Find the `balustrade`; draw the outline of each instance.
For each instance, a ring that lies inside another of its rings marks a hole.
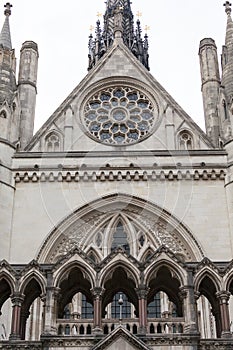
[[[94,324],[93,319],[57,319],[57,325],[58,335],[63,336],[70,336],[89,335],[93,334]],[[183,333],[184,329],[184,318],[175,318],[169,317],[169,319],[160,318],[147,320],[147,327],[146,334],[172,334]],[[136,318],[132,319],[125,319],[121,321],[114,319],[102,319],[102,330],[104,334],[108,334],[112,332],[120,324],[133,334],[138,334],[140,329],[139,319]]]

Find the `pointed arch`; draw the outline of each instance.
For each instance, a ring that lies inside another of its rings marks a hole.
[[[53,152],[62,151],[63,149],[63,136],[61,132],[56,129],[51,129],[53,130],[49,130],[47,134],[45,135],[44,140],[44,144],[45,150],[49,152]]]
[[[87,254],[86,252],[88,258],[90,259],[95,263],[96,263],[100,262],[101,258],[98,252],[95,248],[91,247],[90,247],[87,252]]]
[[[149,259],[151,258],[151,257],[154,253],[154,251],[152,247],[148,246],[146,248],[139,257],[139,260],[143,262],[144,262]]]
[[[132,247],[130,248],[130,241],[132,242],[133,241],[132,236],[132,227],[129,221],[125,216],[120,213],[118,214],[117,214],[111,219],[107,228],[107,230],[103,244],[107,247],[109,252],[114,249],[118,247],[123,247],[125,251],[129,252],[129,254],[131,249],[132,252]]]
[[[41,272],[33,268],[33,269],[28,271],[25,275],[23,275],[20,281],[19,289],[22,295],[23,294],[24,294],[26,288],[29,283],[33,280],[35,280],[38,284],[41,290],[41,294],[45,294],[46,292],[46,280],[44,276],[43,276]]]
[[[8,284],[10,288],[12,294],[14,292],[16,288],[15,283],[15,279],[12,274],[8,271],[4,269],[5,270],[0,271],[0,284],[2,280],[5,280]]]
[[[92,290],[94,286],[94,282],[89,268],[87,271],[87,265],[84,266],[77,261],[73,261],[63,266],[55,280],[55,285],[60,291],[60,296],[58,308],[58,312],[57,317],[59,318],[63,318],[64,311],[67,305],[72,302],[73,297],[79,293],[85,296],[85,301],[93,305]]]
[[[3,305],[10,297],[13,293],[14,290],[12,288],[11,282],[7,276],[0,276],[0,312]]]
[[[41,299],[43,292],[43,291],[41,287],[40,278],[39,279],[37,274],[30,274],[23,284],[22,288],[22,292],[24,296],[24,298],[21,306],[21,310],[20,331],[20,336],[22,340],[26,339],[27,329],[27,322],[30,317],[30,311],[33,306],[34,302],[38,299],[41,303]]]
[[[76,246],[84,250],[95,241],[94,235],[104,228],[116,214],[123,216],[127,218],[127,222],[142,230],[153,243],[155,249],[164,244],[175,253],[183,255],[187,261],[194,261],[201,260],[204,256],[202,249],[192,233],[182,222],[169,212],[153,203],[137,197],[119,193],[114,193],[91,202],[81,207],[74,211],[60,222],[56,226],[49,234],[43,244],[38,254],[38,261],[52,263],[57,260],[57,256],[64,255]],[[75,237],[72,233],[75,232]]]
[[[207,266],[206,266],[203,268],[195,275],[194,280],[194,288],[197,292],[199,290],[201,282],[202,282],[205,277],[208,277],[213,283],[215,287],[216,291],[220,291],[222,282],[219,276],[211,267]]]
[[[194,138],[192,133],[190,130],[186,129],[181,129],[177,134],[177,139],[178,149],[181,150],[191,150],[195,148],[194,142]]]
[[[114,268],[106,274],[105,279],[103,282],[104,292],[102,298],[102,316],[103,318],[105,313],[105,309],[108,304],[112,302],[115,296],[119,295],[121,293],[125,295],[130,303],[134,305],[137,315],[138,313],[138,299],[136,289],[139,286],[135,282],[134,278],[133,278],[132,274],[128,274],[129,270],[127,270],[126,266],[120,264],[118,265],[116,264]]]
[[[53,283],[55,287],[59,287],[60,283],[64,280],[71,271],[76,268],[80,270],[85,278],[90,282],[91,288],[95,287],[94,286],[95,280],[95,273],[93,269],[90,264],[86,261],[82,260],[77,254],[74,254],[70,260],[66,261],[63,258],[57,265],[58,265],[56,269],[56,265],[55,267],[54,279]]]
[[[179,282],[181,286],[185,285],[187,281],[187,273],[184,268],[183,266],[173,259],[172,259],[164,253],[163,253],[155,260],[157,261],[153,261],[153,257],[152,256],[152,261],[150,265],[145,269],[144,274],[145,284],[148,285],[153,276],[157,277],[156,276],[160,268],[163,267],[167,268],[170,272],[172,277],[176,277]]]
[[[222,290],[226,290],[226,291],[231,293],[233,296],[233,272],[232,270],[225,276],[224,277]]]
[[[112,275],[117,268],[120,267],[125,270],[129,278],[130,277],[133,281],[137,287],[140,283],[140,272],[138,267],[132,262],[128,259],[127,259],[120,253],[119,253],[107,264],[101,270],[101,272],[99,276],[99,283],[100,285],[104,285],[104,284],[108,278]]]
[[[207,301],[207,306],[209,310],[209,318],[214,316],[216,333],[217,337],[221,337],[222,327],[221,318],[220,316],[221,314],[219,301],[217,297],[217,292],[219,292],[220,284],[219,286],[215,275],[210,270],[206,269],[205,269],[199,277],[198,282],[196,286],[196,292],[199,297],[198,301],[203,299]],[[201,311],[203,312],[206,310],[202,308],[201,307]]]

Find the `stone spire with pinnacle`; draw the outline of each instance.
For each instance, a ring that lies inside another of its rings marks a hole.
[[[5,20],[3,25],[2,30],[0,34],[0,46],[1,46],[5,49],[13,50],[12,49],[11,37],[9,21],[9,17],[11,14],[11,8],[12,6],[8,1],[5,6],[5,10],[4,12],[5,16]]]
[[[222,59],[222,85],[225,89],[225,91],[226,99],[228,104],[232,103],[233,93],[233,23],[231,13],[232,9],[231,8],[232,4],[228,1],[226,1],[224,5],[225,7],[225,11],[227,15],[227,24],[225,41],[225,45],[223,46]]]
[[[11,8],[12,6],[8,1],[5,6],[5,10],[4,12],[5,16],[5,20],[0,35],[0,49],[1,57],[0,64],[1,71],[0,78],[0,106],[7,102],[8,106],[12,106],[15,95],[15,92],[17,89],[15,74],[16,70],[16,62],[15,53],[12,48],[10,31],[9,22],[9,17],[11,14]]]
[[[96,38],[94,39],[91,33],[89,40],[89,65],[88,69],[90,70],[106,52],[112,45],[115,39],[121,40],[143,65],[149,70],[148,53],[148,36],[142,37],[142,33],[140,21],[138,20],[136,24],[136,30],[134,26],[134,17],[131,8],[131,4],[130,0],[106,0],[106,10],[104,16],[104,25],[102,30],[100,26],[100,22],[98,19],[96,26]]]

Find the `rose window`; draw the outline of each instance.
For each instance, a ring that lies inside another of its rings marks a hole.
[[[84,117],[85,125],[89,133],[97,140],[106,144],[113,145],[119,145],[135,143],[149,136],[152,129],[157,121],[158,113],[156,108],[156,114],[154,107],[148,97],[143,93],[129,87],[117,87],[115,88],[109,88],[96,94],[86,103],[84,111]]]

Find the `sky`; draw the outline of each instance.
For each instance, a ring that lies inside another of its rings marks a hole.
[[[18,65],[22,43],[27,40],[34,40],[39,46],[38,86],[35,126],[36,132],[63,101],[87,74],[88,54],[88,37],[90,33],[90,26],[96,23],[98,13],[105,14],[105,0],[71,0],[67,1],[59,0],[38,1],[34,0],[10,0],[13,6],[10,20],[12,41],[16,54]],[[198,51],[200,40],[206,37],[210,37],[214,39],[218,47],[219,61],[220,62],[221,47],[224,43],[226,26],[226,16],[222,0],[132,0],[132,9],[136,19],[138,10],[142,15],[140,19],[143,30],[147,24],[150,28],[148,32],[149,38],[150,72],[202,129],[204,129],[204,120],[202,104],[201,84]],[[3,13],[5,1],[0,0],[0,25],[2,26],[4,19]]]

